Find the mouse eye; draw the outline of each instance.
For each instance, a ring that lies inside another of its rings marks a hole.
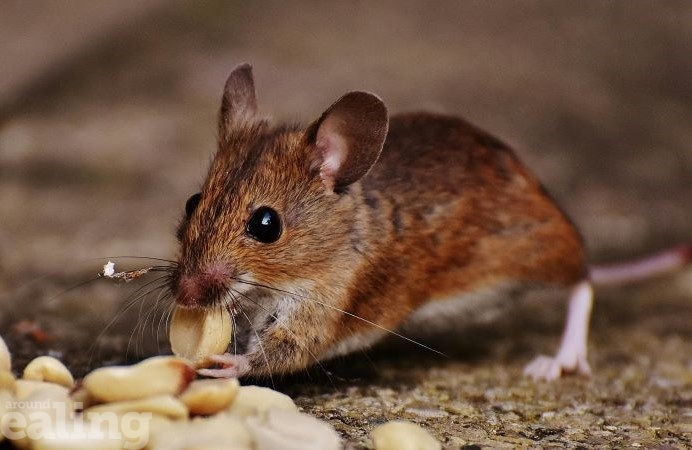
[[[254,239],[263,243],[271,243],[278,240],[282,231],[280,219],[278,213],[269,207],[263,206],[254,211],[246,225],[246,232]]]
[[[188,198],[187,202],[186,200],[185,208],[185,212],[188,219],[190,218],[196,209],[199,203],[201,197],[201,193],[197,193]]]

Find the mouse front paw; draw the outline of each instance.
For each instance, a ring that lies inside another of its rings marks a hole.
[[[218,368],[211,369],[207,368],[196,371],[199,375],[216,378],[236,378],[249,373],[251,366],[249,358],[244,355],[239,355],[227,353],[220,355],[214,355],[208,358],[210,361],[218,365]]]
[[[591,375],[591,369],[585,355],[569,354],[571,355],[559,354],[554,357],[543,355],[537,357],[524,368],[524,375],[531,377],[535,381],[553,381],[559,378],[564,374],[569,373],[575,373],[587,376]]]

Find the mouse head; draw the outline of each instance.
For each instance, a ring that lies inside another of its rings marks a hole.
[[[235,304],[251,297],[250,291],[264,288],[296,292],[312,289],[323,280],[334,280],[354,256],[351,239],[355,217],[353,191],[379,157],[387,131],[388,121],[386,107],[377,96],[364,92],[350,92],[336,101],[315,121],[307,127],[295,125],[272,125],[258,114],[251,67],[245,63],[233,70],[226,83],[219,114],[218,148],[201,191],[188,199],[178,233],[180,248],[178,264],[172,278],[172,287],[179,305],[196,308]]]

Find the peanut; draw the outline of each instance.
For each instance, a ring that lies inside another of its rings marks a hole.
[[[235,398],[240,388],[237,379],[211,379],[207,380],[194,380],[188,387],[179,397],[182,402],[189,408],[191,414],[198,415],[209,415],[214,414],[228,408]]]
[[[114,412],[112,413],[123,415],[129,412],[145,413],[149,413],[174,419],[180,419],[187,418],[189,414],[188,409],[182,401],[170,395],[158,395],[149,397],[132,400],[115,402],[103,404],[91,407],[84,410],[84,414],[88,416],[91,413],[101,413]]]
[[[294,412],[299,410],[291,398],[286,395],[268,388],[253,386],[241,386],[232,404],[227,410],[231,414],[243,418],[251,416],[261,415],[265,415],[270,408],[274,408]]]
[[[200,310],[194,310],[177,307],[173,313],[170,325],[169,336],[172,350],[175,355],[188,359],[197,368],[209,366],[208,357],[212,355],[221,354],[225,352],[231,340],[232,332],[232,324],[230,315],[225,309],[219,308]]]
[[[434,437],[421,427],[411,422],[394,421],[386,423],[375,428],[371,433],[371,437],[373,441],[375,450],[441,450],[442,446]]]
[[[61,385],[71,389],[74,385],[74,378],[68,369],[58,359],[48,356],[41,356],[32,360],[25,368],[23,374],[23,378],[27,380],[45,381]]]
[[[335,430],[328,424],[306,414],[272,408],[267,411],[265,417],[254,416],[246,418],[246,423],[254,439],[256,450],[291,450],[295,449],[308,450],[339,450],[341,446],[339,437]]]
[[[7,346],[3,339],[0,336],[0,370],[8,372],[11,372],[11,355]]]
[[[150,358],[132,366],[126,366],[106,367],[94,370],[83,379],[83,386],[93,398],[101,402],[109,402],[135,400],[158,395],[176,395],[183,391],[196,375],[194,371],[185,360],[170,356],[163,356]]]

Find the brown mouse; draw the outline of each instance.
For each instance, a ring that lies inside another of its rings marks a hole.
[[[391,330],[398,334],[416,326],[434,326],[434,317],[451,314],[476,296],[505,296],[517,290],[545,286],[564,287],[570,291],[566,327],[556,357],[541,356],[527,366],[526,373],[536,379],[555,379],[565,372],[588,374],[587,337],[592,301],[591,279],[580,234],[531,172],[519,160],[513,150],[493,136],[457,117],[425,113],[400,114],[389,117],[382,99],[368,92],[349,92],[335,102],[310,125],[274,125],[258,114],[251,67],[245,63],[233,70],[226,83],[220,111],[218,149],[200,193],[190,196],[178,233],[181,251],[170,282],[178,305],[190,308],[228,308],[234,318],[234,338],[228,353],[213,358],[221,367],[200,372],[210,376],[263,375],[298,371],[319,361],[371,346]],[[676,253],[679,262],[690,254]]]

